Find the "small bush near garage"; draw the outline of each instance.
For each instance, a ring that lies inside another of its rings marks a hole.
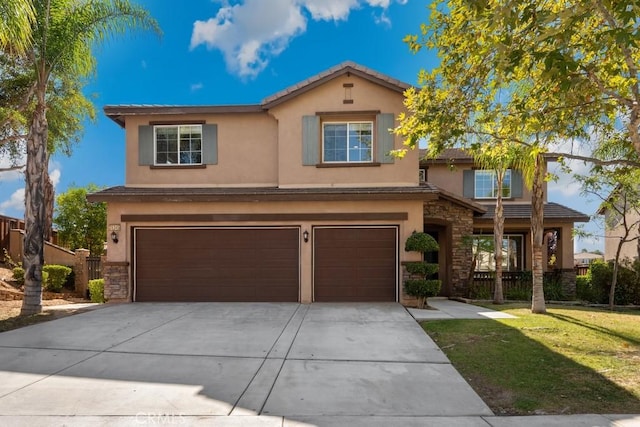
[[[25,270],[21,267],[16,267],[12,269],[13,275],[13,279],[16,283],[17,285],[22,286],[24,285],[24,280]]]
[[[91,302],[98,303],[105,303],[104,292],[104,279],[95,279],[89,281],[88,285],[90,296]]]
[[[44,265],[43,268],[43,274],[45,271],[48,275],[48,279],[45,284],[44,289],[51,292],[61,292],[67,280],[67,277],[72,273],[72,269],[66,266],[62,265]]]

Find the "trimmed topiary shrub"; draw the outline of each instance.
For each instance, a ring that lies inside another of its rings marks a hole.
[[[91,302],[98,303],[105,303],[104,292],[104,279],[95,279],[89,281],[88,285],[90,296]]]
[[[437,296],[440,291],[442,281],[438,280],[410,279],[405,281],[405,290],[407,294],[414,296],[418,299],[419,308],[423,308],[427,305],[426,301],[428,297],[432,297]]]
[[[54,292],[61,292],[66,282],[68,277],[72,271],[72,269],[66,266],[60,265],[44,265],[43,268],[43,276],[45,271],[48,275],[48,279],[44,287],[47,291]]]
[[[437,273],[439,269],[438,264],[418,261],[404,263],[408,273],[415,277],[404,281],[404,287],[405,293],[416,298],[418,303],[418,308],[428,307],[427,297],[437,296],[440,291],[442,281],[429,278]],[[436,240],[430,234],[414,232],[405,242],[405,251],[410,251],[424,253],[431,252],[435,252],[439,250],[439,246]]]

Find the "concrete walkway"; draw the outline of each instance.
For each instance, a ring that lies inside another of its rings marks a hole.
[[[428,303],[434,309],[420,309],[408,308],[409,313],[418,321],[430,320],[453,319],[487,319],[510,318],[517,318],[507,313],[496,311],[473,305],[447,299],[447,298],[438,297],[428,299]]]
[[[100,309],[0,334],[0,426],[168,425],[263,426],[451,426],[455,427],[520,426],[639,426],[640,418],[591,415],[563,417],[495,417],[435,344],[400,304],[295,304],[176,303],[170,304],[130,304],[107,306]]]

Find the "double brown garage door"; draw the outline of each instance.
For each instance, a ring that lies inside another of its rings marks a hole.
[[[170,228],[137,228],[135,232],[135,301],[270,301],[295,302],[299,300],[299,228],[252,229]]]
[[[396,301],[397,247],[397,228],[314,228],[312,242],[301,243],[299,228],[135,228],[134,236],[135,301],[271,301],[292,302],[299,301],[300,265],[300,244],[313,244],[314,301]]]

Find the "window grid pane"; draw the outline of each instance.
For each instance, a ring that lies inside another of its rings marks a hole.
[[[157,126],[155,129],[156,164],[202,164],[202,125],[185,125],[183,126]]]
[[[497,176],[494,170],[475,170],[474,197],[477,198],[497,198],[497,196],[499,191],[497,183]],[[511,170],[507,170],[504,176],[502,186],[502,197],[508,198],[511,197]]]
[[[506,235],[503,237],[502,252],[502,267],[504,271],[523,271],[523,235]],[[475,271],[495,271],[494,250],[494,237],[491,235],[486,235],[480,236],[476,235],[473,239],[473,254],[476,261]]]
[[[325,123],[323,126],[323,161],[328,162],[372,162],[372,122],[358,123],[349,123]]]

